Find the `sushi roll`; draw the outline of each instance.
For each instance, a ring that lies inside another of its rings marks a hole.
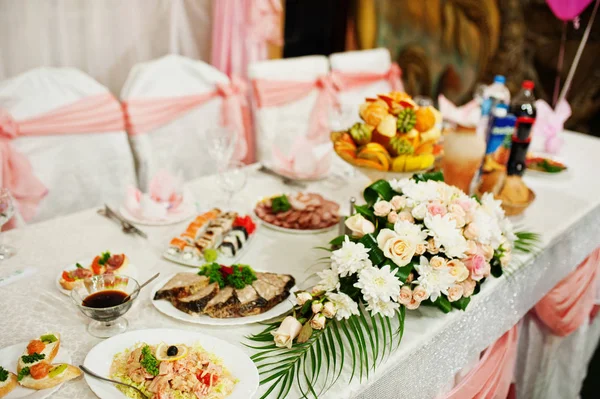
[[[207,232],[209,232],[215,235],[216,236],[222,236],[224,233],[225,232],[223,228],[219,226],[210,226],[207,230]]]
[[[201,254],[199,250],[196,247],[192,246],[186,246],[181,256],[183,260],[189,261],[192,260],[197,260],[200,258]]]
[[[176,237],[171,240],[171,241],[169,245],[170,249],[173,249],[172,253],[173,252],[182,252],[187,245],[189,245],[188,242],[181,238],[177,237]]]
[[[233,257],[236,255],[237,251],[234,245],[230,242],[223,242],[219,247],[219,251],[224,255],[228,257]]]
[[[242,226],[236,226],[234,227],[233,227],[230,233],[230,234],[234,234],[238,237],[239,237],[243,244],[247,240],[249,236],[248,232],[246,228]]]
[[[213,247],[213,244],[209,241],[203,238],[199,238],[201,239],[196,240],[195,245],[197,249],[201,252],[202,252],[205,250]]]
[[[197,237],[196,238],[196,234],[188,231],[187,231],[180,235],[182,236],[178,237],[183,240],[189,245],[193,245],[193,244]]]
[[[224,238],[223,243],[230,243],[234,245],[236,251],[238,251],[241,249],[242,245],[242,243],[233,235],[229,235]]]

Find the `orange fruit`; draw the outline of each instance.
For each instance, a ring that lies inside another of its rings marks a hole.
[[[425,132],[429,130],[434,127],[435,123],[435,116],[432,110],[428,107],[420,107],[415,111],[416,113],[417,121],[415,125],[416,129],[421,132]]]

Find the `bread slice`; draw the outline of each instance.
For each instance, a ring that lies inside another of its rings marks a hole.
[[[48,332],[41,335],[54,335],[57,339],[57,341],[50,343],[45,344],[45,349],[40,353],[45,355],[44,359],[35,362],[29,363],[25,363],[21,357],[19,357],[17,365],[17,372],[20,372],[22,368],[26,367],[30,367],[38,363],[42,362],[51,363],[56,356],[59,350],[60,344],[60,334],[56,332]],[[29,355],[26,347],[22,355]],[[40,340],[41,336],[36,338],[36,340]]]
[[[59,281],[60,284],[63,289],[70,291],[73,289],[78,281],[79,280],[72,281],[68,281],[64,279],[61,277]]]
[[[13,390],[18,384],[17,380],[17,376],[14,374],[9,372],[8,374],[8,378],[4,381],[0,383],[0,398],[4,397],[5,396]]]
[[[24,387],[36,390],[39,390],[51,388],[64,382],[78,377],[82,374],[81,370],[77,367],[70,365],[66,364],[66,369],[59,374],[55,376],[46,375],[46,377],[39,379],[35,379],[29,375],[23,377],[18,383]],[[57,367],[64,364],[55,364],[52,366]]]

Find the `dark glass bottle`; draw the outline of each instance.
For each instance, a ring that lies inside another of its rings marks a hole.
[[[523,176],[526,166],[526,157],[529,145],[531,141],[531,131],[536,117],[535,98],[533,94],[534,83],[527,80],[523,82],[521,91],[514,98],[511,104],[510,111],[516,118],[516,122],[514,132],[512,136],[510,156],[507,165],[507,175],[516,175]]]

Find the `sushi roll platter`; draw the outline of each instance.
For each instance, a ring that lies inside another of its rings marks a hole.
[[[215,208],[196,217],[182,234],[172,239],[163,255],[168,260],[188,266],[197,267],[217,259],[221,262],[228,263],[236,260],[248,245],[255,232],[257,226],[252,217],[240,215],[236,212],[223,212],[219,209]]]

